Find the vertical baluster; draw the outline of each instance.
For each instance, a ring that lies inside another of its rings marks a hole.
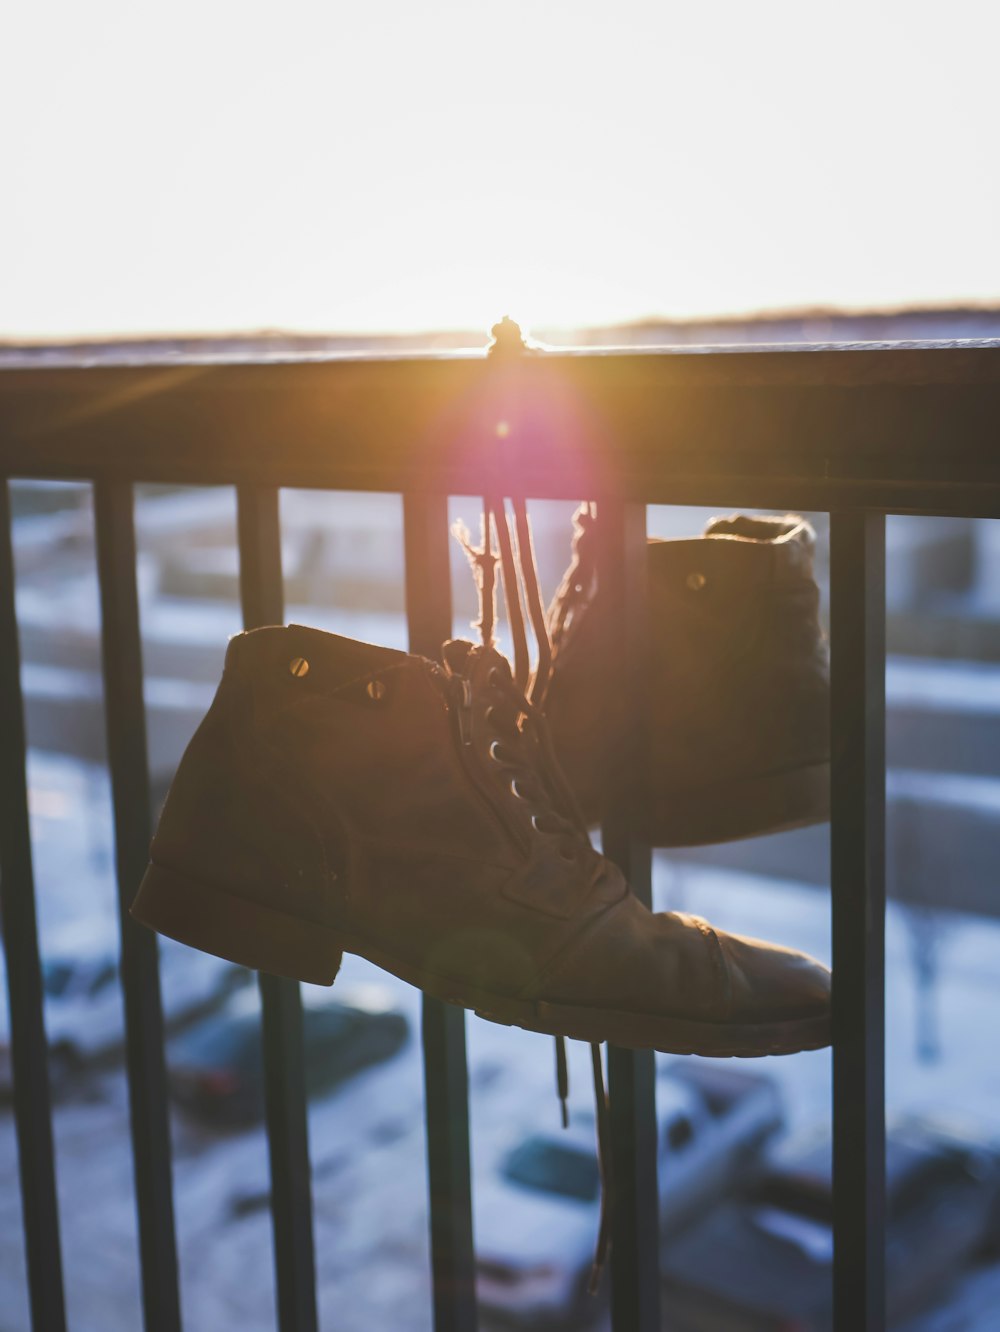
[[[468,1089],[464,1011],[425,995],[423,999],[423,1040],[430,1205],[431,1253],[435,1332],[474,1332],[476,1325],[469,1147]],[[406,596],[410,650],[438,660],[441,643],[451,636],[451,598],[447,498],[406,495],[404,501]]]
[[[259,978],[263,1011],[262,1031],[265,1075],[265,1099],[270,1165],[278,1318],[280,1332],[315,1332],[317,1321],[314,1250],[301,998],[298,983],[262,973]],[[278,490],[242,485],[237,487],[241,602],[244,628],[283,623],[284,615]]]
[[[156,935],[130,918],[129,909],[147,865],[151,817],[138,600],[132,484],[128,482],[101,480],[94,484],[95,527],[102,624],[102,653],[106,726],[113,805],[130,1114],[141,1259],[144,1324],[148,1332],[180,1329],[180,1318],[163,1027]]]
[[[837,1332],[881,1332],[885,1324],[884,1249],[885,1197],[884,1045],[884,928],[885,906],[884,845],[885,795],[884,683],[885,662],[885,516],[844,511],[831,513],[830,560],[832,791],[831,796],[831,837],[833,996],[834,1315]]]
[[[25,746],[8,484],[0,484],[0,757],[0,915],[6,956],[16,1132],[31,1314],[34,1332],[63,1332],[65,1318],[58,1206],[56,1194],[46,1041],[44,1026],[25,768]]]
[[[612,737],[613,753],[608,757],[614,772],[623,774],[612,809],[608,809],[602,830],[604,851],[622,870],[639,899],[651,906],[651,849],[637,836],[643,799],[644,739],[648,715],[645,703],[649,686],[646,667],[646,506],[604,500],[598,506],[600,540],[599,567],[608,638],[622,647],[614,656],[616,677],[604,683],[606,689],[632,700],[628,722],[622,734]],[[611,1274],[612,1326],[619,1332],[660,1332],[659,1225],[654,1053],[611,1048],[608,1053],[612,1150],[612,1227]]]

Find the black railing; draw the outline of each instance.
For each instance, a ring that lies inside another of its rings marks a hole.
[[[149,815],[132,506],[134,482],[224,483],[237,487],[243,622],[250,627],[283,617],[278,487],[291,486],[403,493],[409,646],[432,656],[451,629],[446,512],[449,493],[599,499],[606,517],[605,577],[614,588],[625,661],[640,663],[646,504],[673,503],[831,511],[832,889],[834,985],[834,1307],[837,1332],[875,1332],[884,1325],[884,522],[889,511],[1000,516],[1000,456],[993,437],[1000,406],[1000,344],[560,354],[494,359],[465,357],[240,363],[37,365],[29,355],[0,369],[0,476],[89,479],[94,483],[110,770],[114,804],[132,1129],[146,1328],[180,1327],[160,1001],[154,937],[130,921],[126,910],[145,866]],[[7,485],[0,493],[0,742],[3,929],[9,976],[16,1121],[32,1318],[36,1332],[59,1332],[65,1323],[25,772],[25,745]],[[423,1015],[434,1315],[437,1332],[475,1327],[464,1013],[427,998]],[[304,1332],[317,1326],[299,987],[264,977],[261,982],[279,1327]],[[660,1327],[652,1056],[610,1051],[614,1186],[612,1312],[617,1331]],[[604,829],[604,846],[648,902],[651,858],[632,827],[635,800],[624,790]],[[639,751],[643,680],[626,681],[635,723],[619,742]]]

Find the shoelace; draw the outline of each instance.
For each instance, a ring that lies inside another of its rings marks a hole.
[[[600,1044],[591,1043],[591,1052],[596,1114],[598,1157],[601,1186],[600,1217],[594,1257],[588,1285],[588,1293],[596,1296],[611,1243],[610,1201],[612,1194],[612,1185],[610,1139],[610,1111],[609,1098],[604,1076]]]
[[[511,788],[515,796],[535,806],[531,822],[537,831],[562,837],[560,853],[567,860],[576,860],[583,837],[590,848],[585,825],[577,803],[558,762],[544,713],[521,692],[513,680],[498,668],[492,668],[489,677],[489,684],[506,698],[508,706],[499,716],[494,709],[490,719],[498,737],[489,748],[491,758],[511,773]],[[539,766],[531,764],[525,752],[526,730],[529,726],[538,749]]]
[[[557,591],[545,625],[552,644],[553,660],[557,660],[560,649],[564,646],[578,608],[593,597],[595,573],[595,558],[593,533],[596,522],[595,506],[584,502],[573,516],[574,533],[572,547],[572,561]]]
[[[557,597],[559,611],[552,638],[542,602],[530,524],[524,498],[513,498],[515,525],[512,536],[504,500],[486,496],[481,520],[482,546],[473,548],[467,528],[457,523],[453,531],[465,551],[473,571],[479,597],[478,627],[484,647],[494,647],[496,564],[501,564],[501,579],[514,647],[514,678],[497,673],[490,683],[505,690],[515,711],[511,723],[516,731],[522,718],[530,724],[540,752],[542,768],[549,786],[549,799],[532,821],[537,831],[564,833],[567,847],[578,847],[581,835],[590,845],[587,827],[575,797],[560,767],[542,709],[554,662],[553,638],[562,636],[570,610],[589,593],[593,572],[592,543],[586,538],[595,518],[592,505],[583,505],[575,514],[574,560]],[[596,1109],[597,1148],[601,1185],[600,1219],[588,1292],[596,1295],[611,1243],[610,1204],[612,1184],[609,1127],[609,1102],[600,1045],[590,1045]],[[557,1090],[563,1127],[568,1127],[568,1064],[565,1036],[555,1036]],[[512,782],[515,795],[538,800],[536,772],[522,764],[519,751],[510,751],[510,767],[518,771]],[[523,592],[539,651],[538,663],[532,681],[520,588]],[[495,741],[490,754],[504,761]],[[493,551],[493,531],[499,548],[499,555]]]

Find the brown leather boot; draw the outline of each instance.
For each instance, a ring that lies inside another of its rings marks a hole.
[[[740,515],[712,520],[701,538],[648,541],[648,627],[651,674],[649,702],[649,842],[664,847],[720,842],[803,826],[829,818],[829,696],[827,647],[818,617],[819,593],[813,577],[814,532],[805,519],[792,515],[781,519]],[[596,573],[595,520],[586,507],[578,513],[573,562],[547,614],[553,645],[553,671],[545,705],[558,755],[589,823],[599,822],[616,778],[603,757],[608,729],[620,725],[625,701],[603,682],[614,677],[614,643],[602,624],[602,605]]]
[[[493,1020],[553,1034],[677,1052],[754,1055],[812,1048],[828,1043],[828,971],[805,955],[717,932],[696,917],[651,913],[632,895],[617,868],[593,850],[551,759],[543,719],[514,686],[506,660],[492,649],[455,641],[444,646],[444,669],[426,659],[293,625],[252,631],[232,640],[218,696],[184,756],[166,802],[133,913],[139,920],[186,943],[252,967],[311,982],[332,983],[344,950],[357,953],[428,992]]]

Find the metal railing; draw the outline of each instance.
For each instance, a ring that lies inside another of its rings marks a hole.
[[[541,498],[596,498],[602,505],[622,636],[640,662],[646,504],[669,503],[831,512],[832,928],[834,974],[834,1307],[837,1332],[877,1332],[884,1324],[884,519],[890,511],[1000,516],[1000,343],[915,346],[557,353],[516,358],[432,357],[104,365],[7,362],[0,375],[0,814],[2,923],[8,962],[16,1118],[32,1319],[36,1332],[58,1332],[65,1324],[41,983],[29,832],[7,477],[76,478],[94,483],[109,757],[114,809],[132,1132],[146,1329],[168,1332],[180,1325],[161,1007],[154,937],[126,914],[145,865],[150,830],[132,492],[137,481],[236,486],[243,618],[247,627],[283,620],[278,490],[282,486],[394,492],[404,495],[405,581],[411,650],[434,656],[451,629],[447,519],[448,494],[516,494]],[[425,997],[423,1019],[434,1316],[437,1332],[468,1332],[476,1326],[464,1012]],[[262,976],[267,1113],[279,1325],[283,1332],[310,1332],[317,1324],[300,1000],[296,984]],[[610,1051],[614,1174],[613,1326],[652,1332],[660,1323],[652,1054]],[[648,903],[651,853],[636,837],[630,801],[623,798],[604,828],[604,847]],[[641,744],[639,717],[625,744]]]

